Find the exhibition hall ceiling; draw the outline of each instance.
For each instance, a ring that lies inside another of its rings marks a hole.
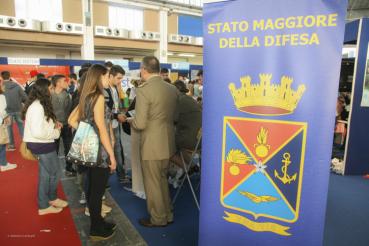
[[[369,0],[349,0],[349,5],[348,9],[351,10],[352,10],[369,9]]]

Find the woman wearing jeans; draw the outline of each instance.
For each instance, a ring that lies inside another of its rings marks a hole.
[[[113,149],[114,143],[114,137],[111,125],[112,113],[105,103],[103,94],[104,88],[108,86],[108,72],[107,68],[99,64],[95,64],[87,70],[86,79],[82,90],[78,107],[72,113],[69,118],[68,122],[73,128],[77,129],[80,120],[84,120],[91,115],[90,120],[98,130],[97,132],[100,140],[101,161],[97,162],[97,167],[88,168],[88,184],[87,199],[91,221],[90,234],[91,239],[98,240],[102,240],[107,239],[114,235],[116,225],[105,221],[101,216],[102,198],[110,173],[116,169],[116,162]]]
[[[3,95],[3,91],[0,83],[0,126],[3,126],[3,124],[7,125],[10,124],[9,118],[8,118],[6,110],[7,105],[5,96]],[[15,164],[11,164],[7,162],[6,157],[6,144],[0,144],[0,172],[8,171],[16,168],[18,166]]]
[[[25,129],[23,141],[27,144],[28,149],[35,155],[36,155],[39,162],[38,204],[39,206],[38,214],[43,215],[61,212],[64,207],[68,206],[67,202],[57,198],[57,186],[61,176],[61,163],[57,155],[55,140],[59,138],[62,125],[56,121],[56,118],[53,112],[50,93],[50,81],[46,79],[38,79],[34,84],[29,95],[29,99],[24,107],[23,117],[25,117]]]

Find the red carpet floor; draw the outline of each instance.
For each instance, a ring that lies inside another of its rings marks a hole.
[[[18,164],[18,168],[5,172],[0,172],[0,246],[29,246],[33,245],[42,246],[51,245],[56,246],[60,245],[77,246],[81,245],[80,239],[72,218],[69,207],[58,214],[38,216],[37,194],[38,174],[38,166],[37,162],[26,161],[21,156],[17,149],[15,152],[7,152],[8,162]],[[59,183],[58,196],[61,198],[66,198]],[[15,141],[19,147],[19,138]],[[14,132],[18,134],[18,128]]]

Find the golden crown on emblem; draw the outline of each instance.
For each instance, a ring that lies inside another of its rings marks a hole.
[[[245,76],[240,78],[241,84],[241,88],[236,88],[234,83],[229,83],[229,88],[234,100],[236,107],[241,111],[253,114],[268,115],[280,115],[292,113],[296,108],[306,88],[304,84],[298,86],[297,91],[294,91],[291,87],[294,78],[282,76],[280,84],[271,84],[272,74],[259,74],[260,84],[251,84],[251,76]]]

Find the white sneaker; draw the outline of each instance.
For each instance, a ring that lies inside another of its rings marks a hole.
[[[50,205],[58,208],[64,208],[68,206],[68,202],[65,201],[58,198],[55,201],[49,202]]]
[[[17,165],[15,164],[7,163],[7,165],[5,166],[0,166],[0,171],[3,172],[11,170],[17,168]]]
[[[179,183],[180,181],[176,179],[176,180],[173,181],[172,185],[174,189],[177,189],[179,187]]]
[[[40,209],[39,208],[38,213],[41,217],[41,215],[52,214],[59,213],[64,209],[60,208],[56,208],[56,207],[51,206],[45,209]]]
[[[82,192],[79,202],[82,206],[83,205],[86,204],[87,200],[86,202],[86,197],[85,192]]]
[[[90,209],[86,207],[85,210],[85,215],[89,217],[90,215],[89,210]],[[103,218],[107,217],[106,216],[106,213],[101,212],[102,219]]]
[[[184,170],[181,168],[179,169],[178,170],[175,177],[174,178],[175,180],[179,180],[183,175],[184,174]]]

